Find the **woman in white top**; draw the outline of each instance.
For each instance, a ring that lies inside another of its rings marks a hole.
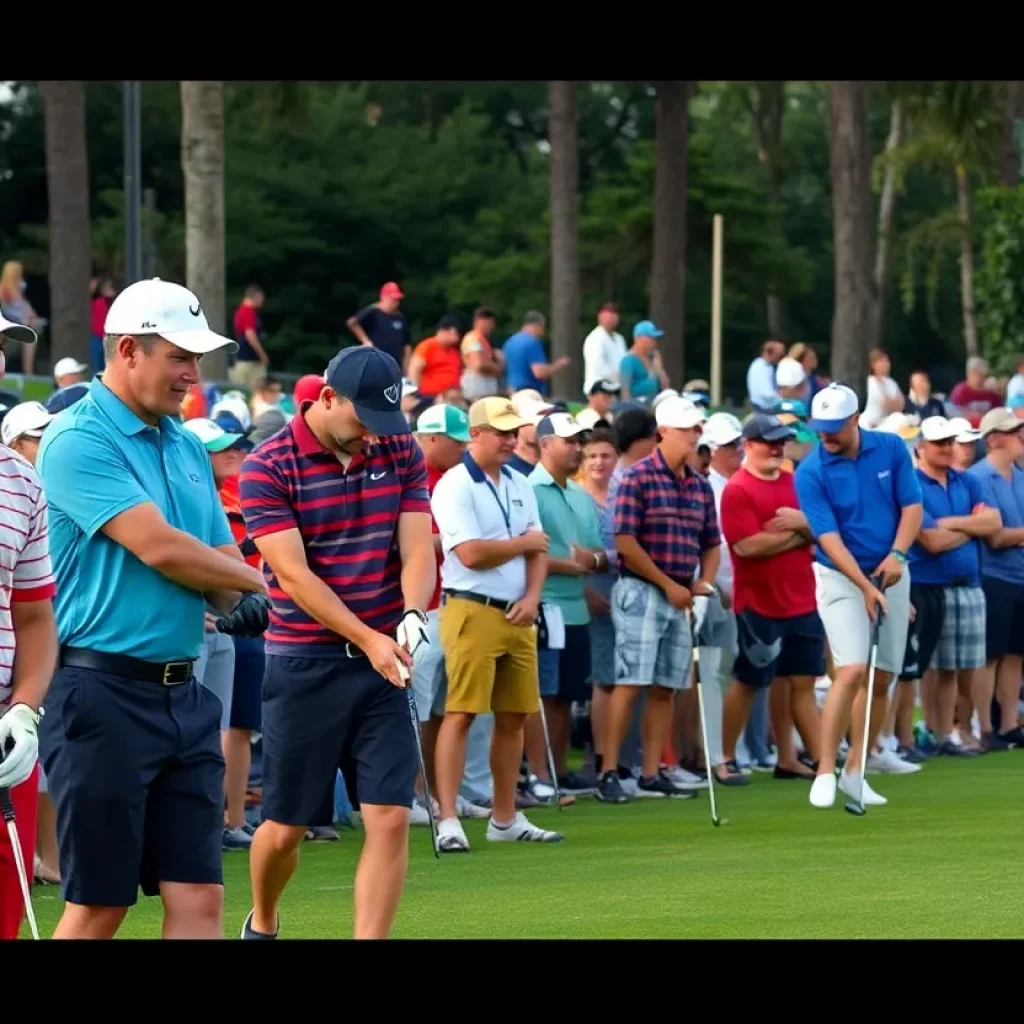
[[[887,416],[895,412],[902,412],[905,405],[905,397],[899,386],[889,375],[891,371],[891,363],[887,354],[880,349],[872,349],[869,354],[869,364],[871,372],[867,382],[867,395],[865,407],[860,419],[861,425],[868,429],[876,429]]]

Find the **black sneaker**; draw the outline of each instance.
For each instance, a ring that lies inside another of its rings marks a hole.
[[[599,801],[611,803],[623,803],[628,802],[629,798],[623,789],[617,773],[613,772],[607,772],[600,778],[595,795]]]
[[[963,747],[954,743],[947,738],[939,742],[939,744],[936,752],[937,756],[971,758],[979,756],[980,752],[972,749]],[[990,747],[987,749],[994,749]]]
[[[558,777],[559,788],[562,793],[578,795],[588,795],[595,792],[598,786],[598,780],[594,774],[586,771],[572,772]]]
[[[255,931],[251,926],[254,910],[251,909],[245,920],[241,933],[240,938],[244,940],[270,940],[278,938],[279,922],[278,923],[278,930],[271,934],[268,934]]]
[[[692,792],[679,789],[662,771],[651,777],[641,776],[637,786],[637,797],[666,797],[678,799],[691,799],[696,795]]]
[[[1024,747],[1024,731],[1020,726],[1016,726],[1015,728],[998,733],[998,738],[1001,742],[1006,743],[1009,748],[1019,748]]]

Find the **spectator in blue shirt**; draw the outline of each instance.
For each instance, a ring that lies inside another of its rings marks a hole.
[[[760,356],[754,359],[748,369],[746,381],[747,385],[748,398],[756,411],[771,412],[777,404],[780,397],[776,390],[776,371],[777,365],[785,354],[785,348],[782,342],[774,340],[764,342]]]
[[[662,391],[670,387],[670,380],[664,368],[661,356],[657,349],[658,340],[665,334],[648,319],[637,323],[633,331],[633,344],[620,363],[619,374],[622,398],[635,399],[648,403]]]
[[[823,708],[821,756],[809,799],[814,807],[829,807],[834,803],[837,784],[834,771],[839,744],[849,725],[851,736],[849,757],[838,785],[848,797],[860,798],[867,668],[871,650],[872,626],[880,610],[884,615],[879,634],[873,706],[870,710],[869,746],[873,744],[885,716],[889,682],[903,664],[910,611],[910,576],[905,570],[907,555],[922,523],[922,492],[906,445],[900,437],[860,428],[857,396],[851,388],[834,382],[814,396],[809,427],[821,436],[821,442],[798,466],[795,481],[799,501],[816,541],[819,608],[837,674]],[[878,806],[887,802],[864,782],[864,803]],[[874,581],[883,577],[884,596]]]
[[[1024,746],[1024,734],[1019,726],[1018,703],[1024,657],[1024,473],[1016,463],[1024,456],[1024,443],[1021,433],[1024,423],[1007,408],[996,408],[986,413],[979,426],[987,448],[987,455],[967,471],[981,483],[986,503],[999,509],[1002,527],[986,539],[981,548],[981,577],[987,604],[986,639],[986,669],[977,693],[977,710],[984,743],[988,749],[1007,749],[1008,745]],[[991,706],[993,694],[998,702],[999,721],[994,723]]]
[[[973,756],[977,751],[951,742],[958,691],[972,704],[976,678],[986,663],[986,599],[980,576],[980,538],[992,536],[1003,525],[996,506],[984,502],[984,487],[978,477],[952,468],[953,446],[961,426],[941,416],[933,416],[922,421],[917,473],[923,496],[923,525],[908,559],[913,579],[910,597],[917,613],[913,629],[918,639],[916,656],[921,673],[931,667],[938,669],[933,712],[928,716],[938,742],[938,753],[951,756]]]
[[[541,340],[544,336],[546,323],[543,313],[531,310],[524,317],[521,329],[506,340],[501,348],[506,362],[506,382],[511,393],[526,388],[534,388],[544,397],[550,393],[550,378],[571,364],[571,359],[564,355],[549,363]]]

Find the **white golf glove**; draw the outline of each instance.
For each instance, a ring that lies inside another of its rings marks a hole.
[[[396,630],[396,642],[403,647],[413,656],[417,648],[422,644],[430,644],[426,629],[427,617],[422,611],[412,609],[406,611]],[[400,675],[404,681],[411,677],[408,667],[396,658]]]
[[[693,597],[692,603],[693,625],[693,632],[695,637],[699,637],[702,626],[707,614],[710,600],[710,595],[698,595]]]
[[[13,740],[13,745],[0,764],[0,788],[12,788],[27,780],[31,774],[38,758],[38,748],[37,727],[40,715],[26,704],[19,703],[12,706],[0,720],[0,751],[6,751]]]

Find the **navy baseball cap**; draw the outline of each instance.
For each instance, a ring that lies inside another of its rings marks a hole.
[[[89,392],[89,384],[81,383],[75,383],[54,392],[47,400],[45,405],[48,412],[55,414],[72,406],[86,396]]]
[[[360,421],[369,431],[380,436],[409,434],[411,430],[409,422],[401,409],[402,385],[402,373],[396,361],[388,354],[372,346],[352,346],[341,351],[330,361],[325,374],[325,383],[338,394],[350,400]]]
[[[776,416],[762,413],[757,413],[750,417],[743,429],[743,438],[750,440],[758,440],[770,443],[775,443],[793,438],[796,432]]]

